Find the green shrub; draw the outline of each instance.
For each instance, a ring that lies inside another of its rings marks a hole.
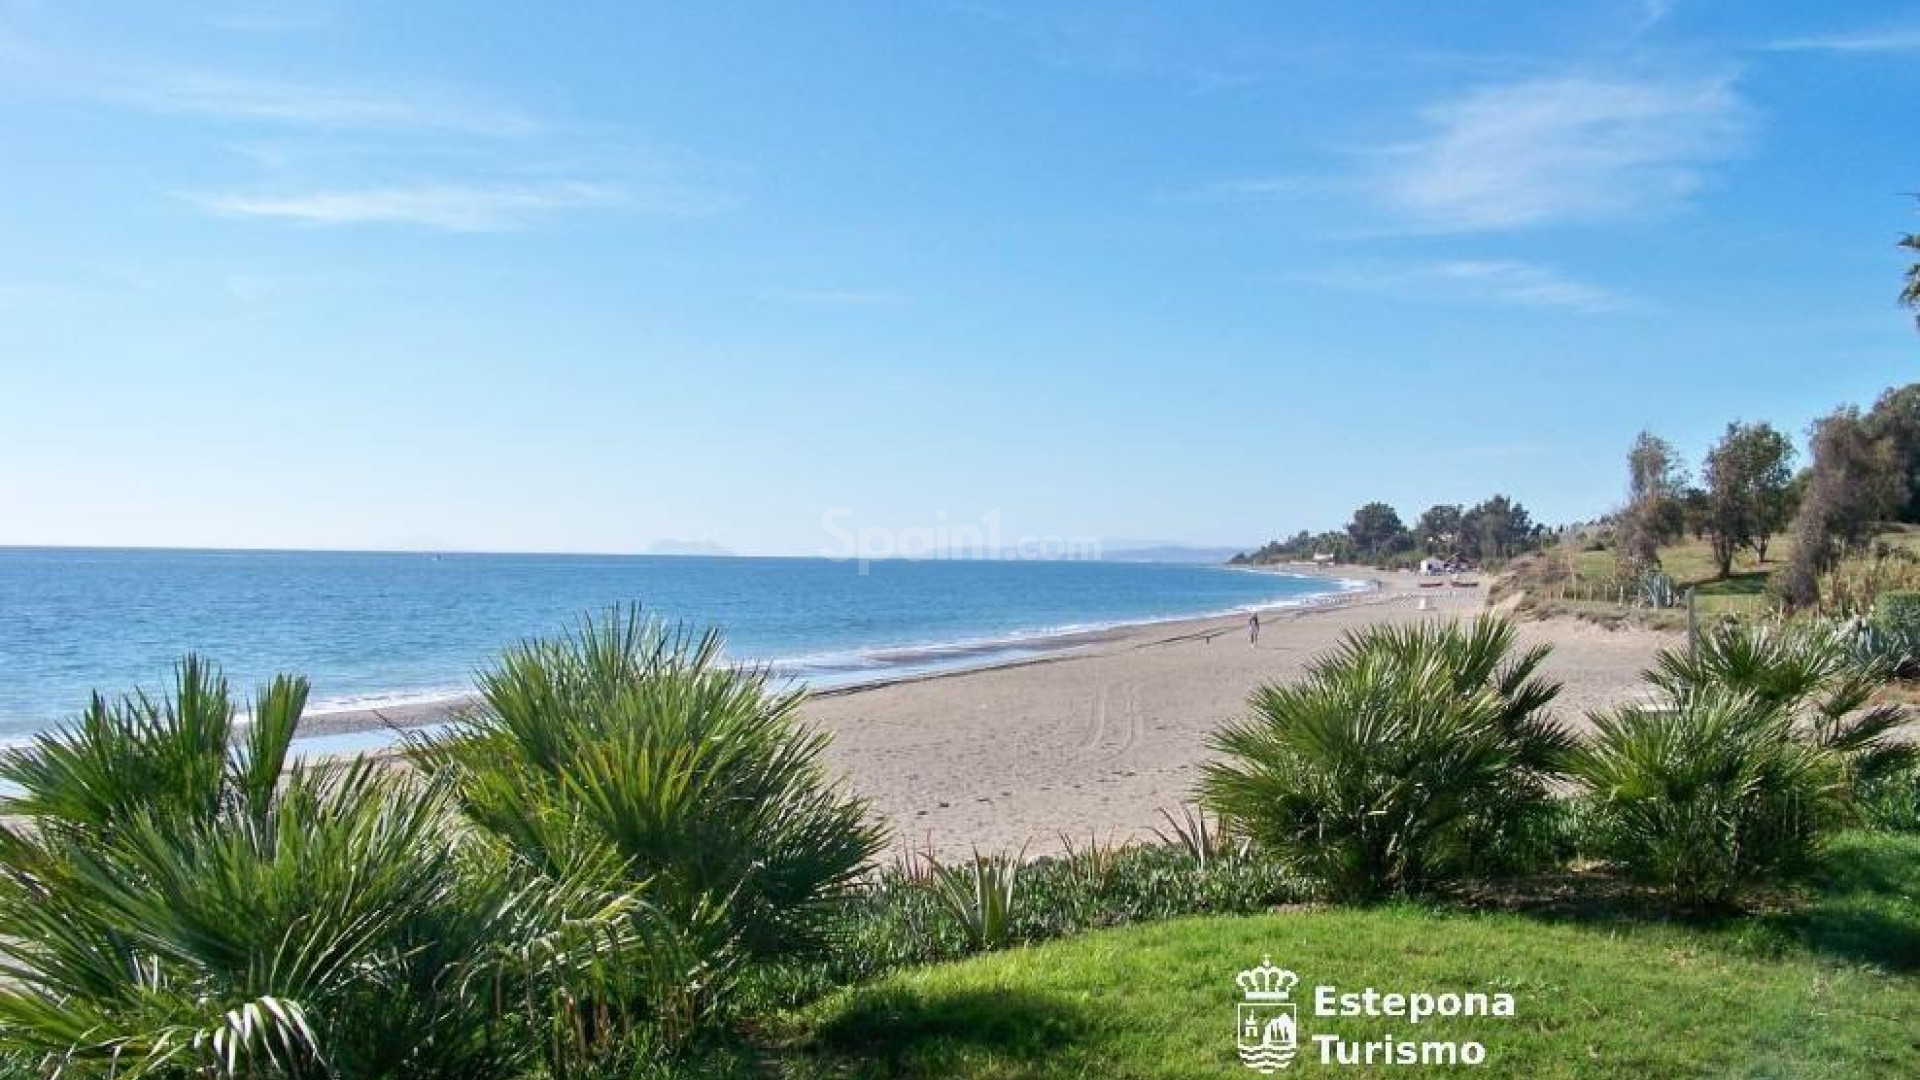
[[[1873,618],[1858,625],[1855,635],[1855,647],[1863,659],[1881,664],[1896,678],[1909,680],[1920,678],[1920,591],[1897,590],[1884,593],[1877,599]]]
[[[1909,638],[1920,640],[1920,590],[1891,590],[1880,594],[1875,601],[1874,620],[1879,626]]]
[[[1892,547],[1882,543],[1869,552],[1847,555],[1830,568],[1819,574],[1815,584],[1817,609],[1820,614],[1840,618],[1868,617],[1874,614],[1881,598],[1891,593],[1920,591],[1920,556],[1904,548]]]
[[[1859,794],[1859,808],[1863,824],[1870,829],[1885,832],[1920,833],[1920,768],[1910,768],[1876,778],[1865,785]]]
[[[1695,694],[1734,691],[1752,695],[1759,703],[1782,712],[1788,737],[1836,752],[1847,765],[1850,781],[1857,785],[1906,768],[1914,761],[1914,748],[1896,734],[1905,721],[1904,709],[1895,704],[1873,705],[1872,698],[1895,674],[1889,658],[1862,649],[1856,633],[1831,621],[1759,626],[1725,625],[1703,636],[1692,651],[1662,650],[1647,678],[1671,700],[1682,701]]]
[[[1573,758],[1573,771],[1590,796],[1590,846],[1687,907],[1723,905],[1753,886],[1779,881],[1807,867],[1828,835],[1846,819],[1844,756],[1835,749],[1793,736],[1794,717],[1778,704],[1737,689],[1705,688],[1660,706],[1632,706],[1594,716],[1595,735]]]
[[[538,878],[497,852],[462,844],[445,793],[364,762],[281,774],[308,693],[304,680],[279,678],[258,696],[243,736],[224,679],[192,656],[180,666],[174,694],[157,701],[141,695],[112,704],[97,696],[79,721],[0,756],[0,777],[21,790],[0,811],[25,823],[0,831],[0,938],[7,940],[6,982],[0,989],[0,1039],[13,1053],[37,1056],[45,1073],[72,1076],[343,1077],[507,1077],[540,1063],[559,1073],[580,1047],[578,1019],[555,1004],[592,996],[600,972],[631,955],[630,894],[607,896],[568,873]]]
[[[1505,813],[1475,815],[1462,826],[1462,844],[1471,854],[1463,869],[1477,877],[1516,877],[1564,866],[1579,854],[1583,810],[1579,801],[1560,796],[1522,804]]]
[[[828,915],[884,844],[863,800],[842,795],[828,780],[821,761],[827,738],[799,724],[800,693],[775,688],[766,672],[722,664],[717,634],[693,636],[641,618],[637,611],[586,624],[578,635],[514,647],[480,677],[480,703],[450,734],[415,745],[413,757],[426,774],[448,781],[473,823],[535,865],[561,869],[583,861],[618,868],[604,884],[610,896],[645,882],[651,909],[674,930],[673,947],[652,950],[662,962],[642,980],[654,1015],[688,1025],[713,1002],[741,961],[820,948]]]
[[[1028,897],[1022,929],[1023,938],[1035,941],[1096,927],[1159,920],[1194,914],[1250,914],[1276,904],[1305,902],[1316,894],[1313,885],[1288,872],[1282,863],[1261,853],[1235,849],[1199,863],[1184,847],[1157,845],[1122,849],[1108,884],[1096,890],[1084,890],[1072,863],[1046,859],[1028,871],[1026,889]]]
[[[1010,906],[1001,943],[1034,943],[1099,928],[1199,914],[1253,914],[1280,903],[1297,903],[1314,897],[1312,887],[1260,853],[1227,854],[1200,864],[1183,846],[1163,844],[1129,846],[1076,844],[1070,854],[1036,859],[1019,867],[1015,901]],[[809,1000],[840,986],[867,981],[901,967],[960,958],[982,948],[942,899],[927,863],[917,856],[884,869],[841,903],[827,933],[835,946],[822,958],[758,965],[742,975],[741,985],[727,1004],[731,1014],[749,1017]]]
[[[1293,685],[1263,687],[1252,698],[1253,715],[1224,727],[1212,742],[1223,758],[1206,766],[1201,799],[1235,831],[1344,898],[1365,898],[1423,887],[1484,869],[1476,857],[1477,842],[1543,807],[1572,739],[1545,714],[1559,687],[1534,675],[1548,651],[1540,647],[1513,657],[1514,628],[1504,621],[1485,616],[1471,623],[1372,628],[1349,635],[1341,649],[1311,666],[1305,679]]]

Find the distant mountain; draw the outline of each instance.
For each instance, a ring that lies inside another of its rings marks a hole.
[[[654,541],[646,550],[645,554],[669,556],[726,556],[734,554],[729,549],[711,540],[693,540],[662,538]]]
[[[1174,543],[1134,541],[1118,541],[1102,548],[1101,561],[1163,563],[1217,564],[1227,562],[1244,548],[1193,546]]]

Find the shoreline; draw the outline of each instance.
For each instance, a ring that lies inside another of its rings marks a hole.
[[[1354,606],[1381,600],[1385,582],[1358,577],[1350,567],[1346,573],[1318,573],[1248,567],[1231,569],[1323,580],[1332,585],[1347,582],[1349,586],[1303,597],[1284,598],[1223,611],[1119,622],[1083,628],[1029,632],[924,645],[881,646],[863,651],[867,656],[900,658],[893,672],[810,688],[808,698],[840,697],[894,686],[950,678],[1013,667],[1047,663],[1073,656],[1077,651],[1158,630],[1199,627],[1227,620],[1239,627],[1250,612],[1277,619]],[[310,709],[303,719],[299,743],[387,732],[399,733],[447,723],[478,699],[472,689],[455,693],[379,705]],[[309,748],[324,753],[346,753],[375,747],[345,746],[339,749]],[[983,657],[977,662],[966,662],[969,652]],[[935,658],[941,656],[959,658],[945,663]],[[790,658],[771,663],[794,663]],[[927,657],[919,662],[906,658]]]
[[[1248,642],[1244,617],[1212,617],[1130,630],[1052,656],[811,696],[802,718],[831,738],[826,759],[850,790],[870,800],[877,815],[892,828],[894,849],[931,850],[940,857],[963,857],[974,849],[1046,855],[1062,850],[1064,835],[1077,843],[1148,838],[1167,825],[1161,813],[1190,802],[1220,725],[1244,713],[1248,696],[1260,685],[1294,679],[1350,632],[1369,626],[1471,617],[1487,610],[1484,585],[1470,589],[1420,588],[1418,574],[1380,574],[1381,587],[1347,601],[1263,617],[1258,643]],[[1564,685],[1552,712],[1569,729],[1583,730],[1589,711],[1621,704],[1644,693],[1641,677],[1659,648],[1678,644],[1679,638],[1651,631],[1602,629],[1569,621],[1519,624],[1518,646],[1551,645],[1543,675]]]
[[[1373,573],[1370,589],[1335,592],[1263,612],[1258,642],[1248,640],[1245,610],[1056,635],[1044,651],[812,690],[802,706],[800,722],[830,738],[823,764],[850,792],[868,800],[876,818],[890,829],[894,850],[930,850],[942,858],[963,857],[972,850],[1054,854],[1071,842],[1149,840],[1192,797],[1221,725],[1242,714],[1257,686],[1295,679],[1348,634],[1369,626],[1458,619],[1489,610],[1484,577],[1477,588],[1433,587],[1433,579],[1403,571]],[[1577,733],[1593,709],[1616,706],[1646,693],[1641,678],[1658,649],[1679,644],[1678,636],[1640,629],[1605,629],[1571,620],[1518,623],[1518,646],[1550,645],[1553,649],[1542,674],[1564,685],[1553,715]],[[469,694],[453,700],[310,715],[296,744],[297,757],[318,765],[356,754],[392,761],[404,734],[443,725],[474,698]]]

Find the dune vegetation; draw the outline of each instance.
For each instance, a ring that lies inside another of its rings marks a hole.
[[[307,687],[294,676],[273,680],[244,709],[209,663],[189,657],[169,694],[96,699],[70,724],[0,756],[7,824],[0,836],[0,1074],[51,1077],[413,1078],[1234,1076],[1234,974],[1268,955],[1320,982],[1514,994],[1512,1018],[1340,1019],[1342,1039],[1483,1039],[1491,1076],[1909,1076],[1920,1066],[1920,775],[1878,690],[1905,665],[1849,629],[1820,623],[1720,628],[1698,652],[1668,654],[1648,677],[1649,705],[1596,718],[1598,736],[1578,739],[1550,712],[1558,690],[1499,618],[1360,631],[1293,685],[1265,687],[1220,732],[1195,805],[1169,810],[1158,843],[1064,836],[1061,856],[898,854],[864,802],[829,778],[795,695],[760,671],[721,664],[719,641],[618,612],[565,638],[512,648],[481,675],[478,702],[450,731],[410,742],[404,767],[376,759],[305,764],[294,756]]]

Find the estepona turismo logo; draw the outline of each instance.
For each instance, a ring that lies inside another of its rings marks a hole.
[[[1507,1020],[1515,1015],[1515,998],[1505,992],[1407,990],[1382,992],[1371,985],[1354,991],[1331,984],[1314,985],[1305,997],[1309,1020],[1304,1023],[1293,995],[1300,976],[1273,964],[1270,954],[1259,965],[1240,972],[1235,978],[1242,999],[1236,1004],[1236,1046],[1243,1065],[1266,1076],[1289,1068],[1300,1054],[1303,1032],[1309,1044],[1307,1060],[1329,1066],[1479,1066],[1487,1060],[1487,1046],[1479,1040],[1423,1039],[1411,1029],[1435,1017],[1482,1017]],[[1352,1041],[1338,1032],[1340,1018],[1383,1018],[1404,1022],[1408,1032]]]
[[[1298,979],[1296,973],[1275,967],[1267,955],[1260,966],[1242,971],[1236,978],[1244,998],[1237,1006],[1238,1053],[1243,1063],[1258,1072],[1270,1074],[1290,1066],[1298,1051],[1298,1026],[1297,1005],[1288,998]]]

